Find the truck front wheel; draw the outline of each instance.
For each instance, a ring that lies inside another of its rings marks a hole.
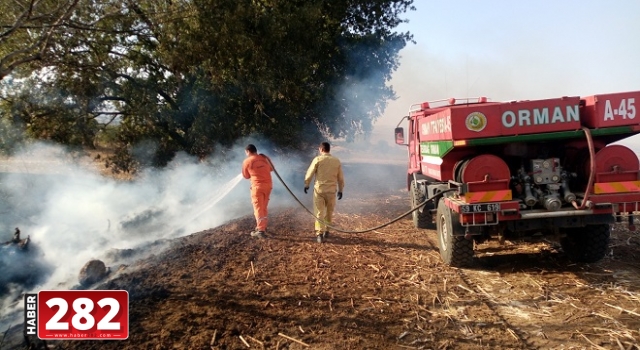
[[[432,203],[427,203],[423,209],[421,214],[420,209],[412,211],[413,223],[416,228],[427,229],[436,229],[435,225],[432,221],[432,217],[429,209],[434,207]],[[414,208],[423,202],[426,198],[425,194],[419,189],[416,182],[412,180],[411,185],[411,202],[412,208]]]
[[[474,245],[473,240],[464,238],[464,230],[459,221],[459,215],[445,205],[444,199],[440,199],[437,207],[436,218],[439,248],[441,257],[447,265],[455,267],[467,267],[473,265]]]
[[[584,227],[566,229],[566,237],[562,238],[560,243],[564,251],[571,260],[577,262],[592,263],[601,260],[606,254],[608,247],[610,235],[610,224],[601,224],[597,225],[588,225]]]

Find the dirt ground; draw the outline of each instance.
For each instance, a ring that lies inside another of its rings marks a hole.
[[[390,226],[363,234],[332,232],[327,242],[320,244],[314,241],[312,218],[292,201],[292,207],[272,210],[267,239],[255,239],[248,235],[255,225],[251,216],[233,220],[224,225],[173,240],[170,249],[124,268],[99,288],[128,290],[130,294],[130,337],[124,341],[64,341],[48,344],[50,348],[65,349],[480,349],[640,349],[640,237],[622,226],[613,227],[610,254],[597,264],[573,264],[550,242],[507,242],[500,248],[494,243],[477,247],[477,267],[468,270],[444,266],[438,254],[436,231],[414,229],[409,216]],[[397,217],[409,209],[408,194],[399,184],[371,189],[376,170],[372,169],[371,179],[354,180],[337,206],[335,225],[348,230],[360,230],[376,226]],[[402,177],[403,165],[388,165]]]

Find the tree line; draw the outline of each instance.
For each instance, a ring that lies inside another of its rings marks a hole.
[[[93,147],[104,139],[116,150],[111,162],[118,170],[131,171],[142,163],[163,167],[179,150],[200,157],[222,153],[242,137],[259,134],[281,148],[304,148],[324,138],[343,138],[349,141],[357,135],[370,132],[375,121],[395,94],[388,82],[398,65],[399,52],[412,38],[411,34],[395,32],[405,12],[414,10],[413,0],[0,0],[3,10],[0,16],[0,146],[5,152],[24,139],[40,139],[77,147]],[[136,157],[136,146],[149,144],[152,151],[142,157]]]

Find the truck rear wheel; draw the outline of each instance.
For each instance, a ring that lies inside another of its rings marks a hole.
[[[431,201],[424,206],[422,213],[418,210],[413,211],[412,214],[413,223],[416,228],[427,229],[435,229],[436,225],[433,223],[432,216],[429,209],[434,207]],[[415,181],[412,181],[411,186],[411,204],[413,209],[418,205],[426,200],[426,196],[418,187]]]
[[[584,227],[576,228],[571,228],[567,230],[566,235],[560,242],[564,251],[571,260],[577,262],[592,263],[601,260],[606,254],[608,247],[610,235],[610,224],[600,224],[598,225],[588,225]]]
[[[438,239],[440,254],[445,264],[455,267],[467,267],[473,265],[474,245],[474,241],[464,238],[464,229],[459,222],[459,214],[455,213],[445,205],[443,198],[438,203],[436,216]]]

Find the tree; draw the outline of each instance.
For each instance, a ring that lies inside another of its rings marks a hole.
[[[0,81],[21,65],[25,65],[38,60],[46,59],[49,47],[62,39],[62,35],[66,30],[65,22],[69,19],[78,5],[79,0],[34,0],[22,1],[5,1],[2,6],[3,10],[0,14]]]
[[[20,115],[36,137],[47,137],[53,134],[40,131],[67,123],[69,132],[55,140],[71,144],[72,139],[88,145],[104,125],[113,120],[118,122],[118,144],[124,164],[134,164],[133,147],[144,139],[155,147],[150,164],[163,165],[179,150],[202,157],[230,146],[239,137],[261,133],[279,147],[303,147],[328,137],[353,139],[355,135],[368,132],[384,110],[387,100],[395,97],[392,88],[386,85],[398,63],[398,53],[411,38],[411,34],[391,32],[401,21],[401,14],[412,9],[412,0],[353,0],[341,2],[326,0],[112,0],[107,2],[87,1],[73,7],[70,15],[61,18],[55,27],[65,29],[58,33],[49,41],[40,57],[21,72],[31,80],[23,86],[40,86],[50,95],[48,111],[55,111],[56,117],[34,117],[44,104],[36,101]]]

